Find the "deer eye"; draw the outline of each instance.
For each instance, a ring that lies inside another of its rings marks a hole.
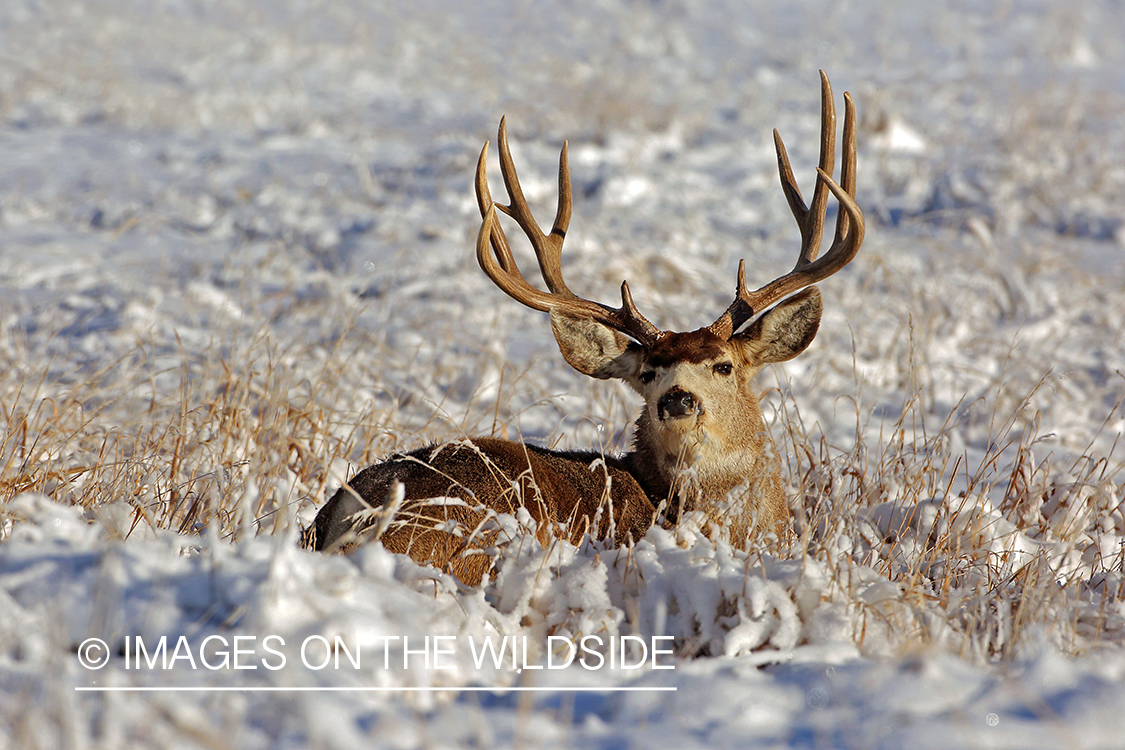
[[[655,371],[644,371],[639,375],[639,379],[641,383],[646,384],[651,383],[655,376]]]
[[[728,376],[733,372],[733,367],[731,363],[721,363],[713,366],[713,373],[724,376]]]

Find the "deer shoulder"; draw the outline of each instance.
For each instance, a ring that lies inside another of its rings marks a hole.
[[[579,451],[554,451],[514,441],[479,438],[423,448],[389,458],[358,473],[317,513],[314,544],[318,550],[345,549],[376,537],[389,549],[438,566],[473,585],[490,569],[487,551],[503,541],[494,515],[525,513],[537,522],[541,539],[556,535],[576,543],[587,534],[619,543],[640,538],[660,515],[672,521],[685,511],[702,510],[727,526],[736,543],[763,531],[782,532],[788,524],[788,509],[775,448],[763,419],[755,377],[764,366],[789,360],[804,351],[815,337],[821,317],[821,296],[815,284],[839,271],[855,257],[864,236],[863,215],[855,201],[855,110],[846,92],[841,179],[834,181],[836,118],[831,86],[822,71],[822,123],[820,161],[810,203],[806,204],[794,178],[781,136],[774,132],[782,189],[798,225],[802,242],[792,271],[752,291],[747,287],[745,261],[739,264],[734,300],[713,323],[693,331],[660,330],[638,311],[626,281],[621,285],[621,305],[615,307],[576,296],[562,279],[561,252],[571,216],[572,203],[566,144],[560,156],[558,209],[550,232],[544,232],[532,215],[523,194],[508,145],[505,122],[501,120],[498,137],[501,171],[509,201],[507,206],[493,202],[486,177],[487,142],[478,162],[474,187],[483,221],[476,242],[477,262],[497,287],[521,304],[549,314],[551,328],[565,362],[590,378],[623,380],[644,400],[630,452],[618,457]],[[513,218],[532,244],[546,290],[531,284],[518,269],[497,213]],[[819,254],[829,194],[840,203],[832,244],[824,255]]]

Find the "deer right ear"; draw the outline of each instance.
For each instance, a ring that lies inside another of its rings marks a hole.
[[[635,374],[639,365],[641,350],[625,336],[594,320],[570,316],[552,309],[550,313],[551,326],[561,353],[568,364],[583,374],[600,379],[620,378],[627,379]]]

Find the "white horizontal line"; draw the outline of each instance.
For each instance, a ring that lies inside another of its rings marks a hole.
[[[74,691],[83,692],[170,692],[179,691],[202,692],[491,692],[495,693],[520,692],[676,692],[678,687],[482,687],[478,686],[460,687],[320,687],[232,686],[207,687],[199,686],[122,686],[92,687],[76,686]]]

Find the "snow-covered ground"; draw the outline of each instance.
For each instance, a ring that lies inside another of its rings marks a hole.
[[[1125,476],[1119,441],[1125,430],[1125,7],[1118,3],[669,2],[320,2],[107,0],[97,3],[14,0],[0,7],[0,747],[711,747],[1120,748],[1125,707]],[[552,215],[558,148],[568,138],[577,205],[563,259],[571,288],[608,301],[627,277],[639,307],[659,325],[686,331],[711,321],[729,302],[740,257],[757,284],[789,269],[798,237],[777,181],[771,128],[782,131],[800,184],[810,186],[818,145],[818,67],[859,106],[859,202],[868,220],[867,240],[852,266],[822,285],[827,311],[816,343],[801,357],[761,376],[773,433],[786,462],[801,540],[790,549],[734,550],[699,518],[652,532],[632,550],[540,544],[513,519],[495,580],[476,590],[373,546],[344,558],[300,550],[298,532],[345,477],[391,450],[469,434],[500,434],[564,446],[625,447],[638,401],[620,384],[589,381],[562,364],[544,316],[509,301],[478,270],[471,248],[479,222],[470,182],[478,151],[505,113],[522,182],[540,216]],[[584,651],[565,669],[538,669],[590,635],[619,648]],[[498,665],[481,651],[485,640],[508,649]]]

